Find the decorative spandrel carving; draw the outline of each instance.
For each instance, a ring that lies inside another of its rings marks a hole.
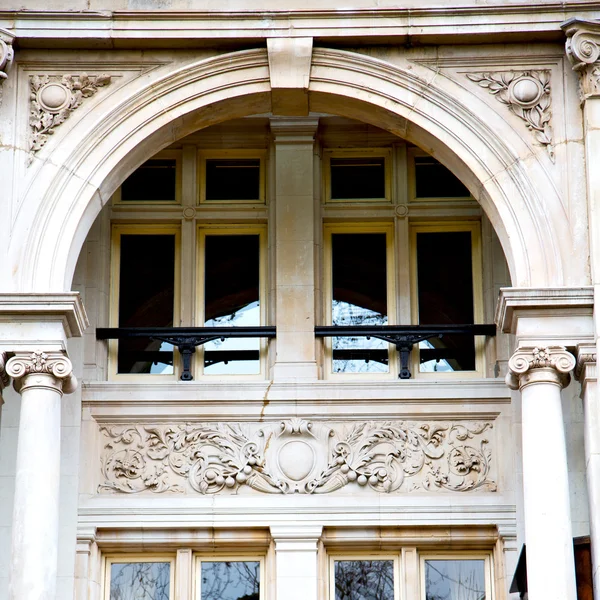
[[[99,88],[108,85],[111,81],[111,76],[107,75],[89,76],[83,73],[79,75],[65,75],[61,77],[40,76],[36,75],[30,77],[30,97],[31,103],[29,124],[31,128],[30,151],[34,153],[41,149],[46,143],[56,127],[62,124],[82,103],[85,99],[95,95]]]
[[[467,78],[489,91],[498,101],[507,106],[517,116],[524,121],[525,125],[533,134],[536,140],[546,148],[550,158],[554,160],[553,136],[550,123],[551,117],[551,98],[550,75],[549,71],[543,70],[517,72],[500,72],[466,73]]]
[[[446,490],[454,492],[481,491],[496,491],[496,483],[491,477],[492,451],[488,437],[493,423],[471,421],[449,422],[375,421],[356,423],[329,423],[292,419],[273,424],[229,423],[203,423],[102,426],[101,431],[106,441],[101,456],[102,482],[98,489],[99,493],[112,492],[135,493],[147,491],[213,494],[224,492],[237,493],[245,487],[263,493],[290,493],[313,494],[331,493],[341,489],[356,490],[367,488],[383,493]]]

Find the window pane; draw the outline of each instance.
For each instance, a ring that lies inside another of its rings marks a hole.
[[[384,325],[388,324],[387,309],[386,233],[341,233],[332,235],[332,325]],[[333,372],[388,372],[388,346],[386,342],[373,338],[368,340],[364,337],[335,337],[332,342],[333,352]]]
[[[260,200],[260,159],[206,159],[206,200],[218,201],[237,200]]]
[[[471,232],[433,232],[429,233],[417,233],[417,259],[419,323],[423,325],[457,325],[472,324],[474,320],[471,242]],[[420,372],[475,370],[475,355],[474,338],[462,335],[458,336],[446,335],[441,339],[436,338],[420,343]]]
[[[260,590],[260,565],[259,561],[217,562],[203,562],[201,564],[201,600],[259,600]]]
[[[111,563],[110,600],[170,600],[170,563],[150,562],[141,562],[137,563]]]
[[[171,202],[176,200],[176,163],[175,159],[151,159],[142,165],[127,178],[123,183],[121,189],[121,201],[138,201]]]
[[[260,303],[259,292],[260,270],[260,240],[257,234],[249,235],[207,235],[205,239],[205,326],[210,327],[260,326]],[[204,344],[204,371],[208,374],[251,374],[260,372],[260,363],[259,358],[260,342],[259,338],[231,338],[224,341],[218,340]]]
[[[381,157],[369,158],[330,158],[331,178],[331,199],[380,199],[385,198],[385,159]]]
[[[415,157],[416,198],[438,198],[449,197],[454,198],[459,197],[463,198],[470,197],[470,193],[460,180],[453,175],[452,172],[432,157]]]
[[[394,583],[393,560],[349,560],[347,561],[335,561],[335,600],[394,600]]]
[[[173,327],[175,250],[175,235],[121,235],[119,310],[119,327]],[[171,345],[146,338],[133,338],[119,340],[118,359],[118,373],[173,373],[173,350]]]
[[[485,560],[426,560],[425,565],[425,576],[426,600],[486,600],[485,583]]]

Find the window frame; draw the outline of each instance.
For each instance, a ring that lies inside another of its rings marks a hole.
[[[196,227],[196,272],[195,315],[197,326],[203,327],[205,319],[205,259],[205,240],[208,235],[259,235],[259,286],[260,326],[266,325],[268,313],[267,308],[268,289],[267,272],[267,248],[268,238],[266,225],[258,224],[215,225],[198,223]],[[204,372],[204,346],[197,348],[193,369],[194,379],[212,379],[225,378],[229,381],[256,379],[264,380],[267,367],[267,359],[268,339],[259,337],[259,372],[252,374],[208,374]]]
[[[419,596],[421,600],[426,600],[425,562],[428,560],[484,560],[484,576],[486,596],[486,600],[493,600],[496,598],[494,586],[494,563],[492,551],[460,551],[456,552],[442,551],[438,552],[432,551],[419,552]]]
[[[109,327],[119,327],[120,272],[121,242],[122,235],[174,235],[175,251],[173,325],[178,326],[180,319],[181,297],[181,229],[179,225],[156,224],[129,224],[113,223],[111,229],[110,287]],[[118,339],[109,339],[108,344],[108,380],[150,381],[148,377],[157,378],[175,377],[179,374],[180,366],[179,352],[175,346],[173,349],[173,373],[118,373]]]
[[[175,159],[176,169],[175,200],[122,200],[122,190],[120,185],[113,195],[113,205],[118,206],[125,206],[129,207],[136,206],[144,207],[163,206],[177,206],[182,204],[182,150],[165,150],[161,151],[149,158],[146,162],[153,160]]]
[[[252,553],[214,553],[210,554],[198,552],[193,554],[192,583],[192,597],[196,600],[201,600],[201,562],[259,562],[259,573],[260,579],[259,596],[259,600],[266,600],[268,583],[265,575],[266,556]]]
[[[418,263],[417,248],[417,233],[467,232],[471,233],[471,268],[473,287],[473,314],[475,323],[484,323],[483,281],[481,235],[481,221],[433,221],[410,223],[409,228],[410,252],[410,274],[411,322],[419,325],[418,300],[418,286],[417,267]],[[426,378],[470,378],[483,377],[485,372],[485,339],[481,336],[474,336],[475,354],[475,369],[471,371],[435,372],[420,372],[420,351],[417,343],[413,348],[411,370],[413,377]]]
[[[361,551],[363,552],[343,552],[327,553],[327,569],[327,579],[328,583],[327,588],[327,596],[328,600],[335,600],[335,561],[360,561],[393,560],[394,586],[394,600],[401,600],[400,589],[400,578],[402,573],[400,552]]]
[[[393,223],[379,222],[377,223],[325,223],[323,229],[323,277],[324,303],[323,308],[325,325],[332,326],[332,313],[331,309],[333,293],[332,234],[345,233],[384,233],[386,237],[386,268],[388,325],[396,325],[397,315],[396,274],[395,235]],[[398,376],[398,367],[397,352],[393,344],[388,344],[388,371],[383,373],[333,373],[333,337],[323,338],[324,355],[323,366],[324,370],[323,379],[350,379],[360,377],[368,377],[374,379],[386,379]]]
[[[103,600],[110,600],[111,570],[111,565],[116,564],[141,563],[145,562],[154,563],[170,563],[169,580],[169,600],[175,600],[176,580],[176,557],[174,554],[152,553],[133,553],[129,554],[125,553],[110,553],[102,556],[102,563],[103,575],[101,581],[105,582],[102,597]]]
[[[197,153],[198,167],[198,198],[197,205],[205,207],[210,206],[233,205],[267,205],[266,182],[266,171],[267,151],[263,149],[224,149],[220,150],[208,149],[198,149]],[[227,200],[206,200],[206,161],[209,159],[222,159],[226,160],[245,159],[259,159],[260,163],[259,184],[259,199],[241,200],[237,199]]]
[[[376,148],[329,149],[323,150],[323,197],[326,204],[349,204],[353,205],[362,203],[371,205],[374,204],[393,204],[393,198],[392,192],[393,188],[392,181],[393,177],[392,168],[392,148],[386,147],[378,147]],[[383,198],[331,199],[331,158],[384,158],[385,197]]]
[[[409,147],[407,150],[407,168],[408,198],[409,203],[425,203],[429,204],[433,202],[440,202],[445,204],[449,203],[453,203],[475,202],[472,195],[458,197],[454,196],[449,196],[417,197],[416,192],[416,168],[415,157],[429,157],[437,160],[434,156],[416,147]]]

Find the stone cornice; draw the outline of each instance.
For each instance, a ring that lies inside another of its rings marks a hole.
[[[0,26],[13,27],[18,37],[26,42],[28,47],[44,47],[50,38],[56,46],[62,40],[71,47],[115,48],[122,41],[131,47],[131,39],[138,45],[162,47],[167,40],[175,47],[177,41],[210,39],[212,44],[220,42],[231,44],[233,40],[263,39],[274,36],[302,36],[318,38],[391,38],[395,44],[405,41],[429,43],[446,41],[478,43],[484,35],[487,41],[505,41],[508,35],[511,41],[530,41],[533,32],[538,39],[557,42],[563,38],[559,27],[568,17],[594,18],[600,9],[600,3],[596,1],[558,3],[484,5],[405,8],[374,6],[350,9],[292,10],[170,11],[63,11],[0,11]]]

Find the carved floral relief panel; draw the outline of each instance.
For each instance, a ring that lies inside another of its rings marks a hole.
[[[339,491],[352,492],[369,489],[380,493],[496,491],[493,458],[493,423],[488,421],[403,421],[327,422],[290,419],[274,423],[198,422],[163,424],[103,425],[100,429],[103,439],[99,493],[171,492],[193,494],[240,493],[244,491],[281,494],[321,494]]]

